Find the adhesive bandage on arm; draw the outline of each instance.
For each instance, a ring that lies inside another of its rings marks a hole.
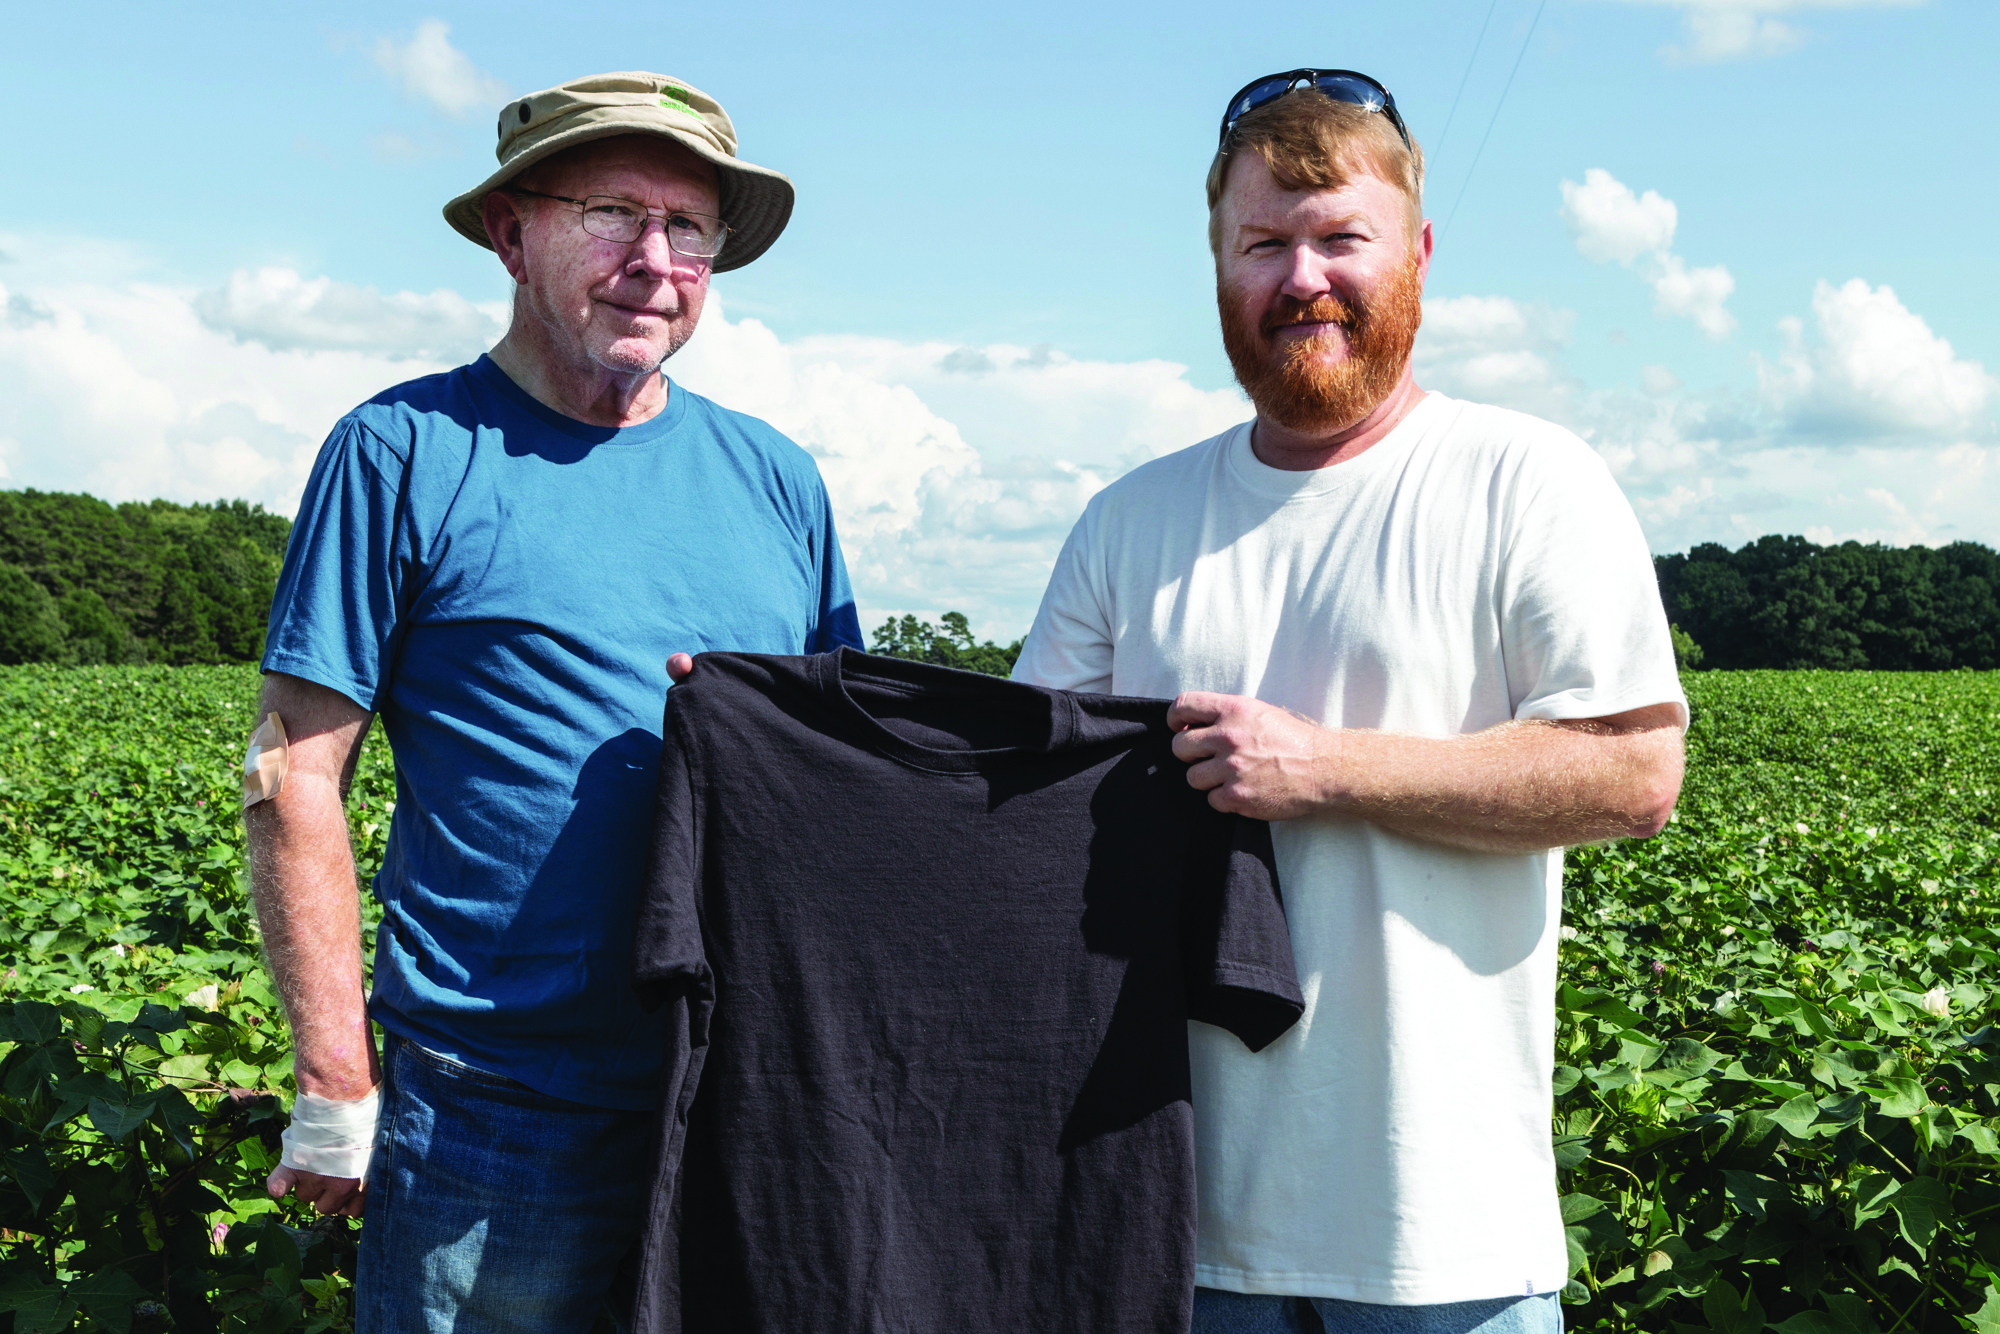
[[[276,712],[266,713],[250,739],[243,766],[243,805],[245,809],[276,796],[281,790],[288,767],[288,742],[281,718]]]
[[[378,1088],[357,1101],[334,1100],[302,1091],[296,1100],[289,1126],[282,1133],[282,1166],[329,1177],[366,1179],[374,1143],[381,1096]]]

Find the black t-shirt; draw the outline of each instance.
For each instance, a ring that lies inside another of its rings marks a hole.
[[[1185,1330],[1193,1291],[1195,1203],[1186,1020],[1221,1024],[1257,1050],[1283,1033],[1303,1011],[1265,823],[1216,813],[1171,753],[1165,701],[1073,694],[844,650],[811,658],[708,653],[670,694],[651,870],[636,934],[636,978],[648,1004],[674,1007],[663,1100],[664,1146],[644,1254],[637,1328],[647,1334],[979,1334]]]

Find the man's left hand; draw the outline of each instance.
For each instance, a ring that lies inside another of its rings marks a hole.
[[[1291,711],[1253,698],[1205,692],[1181,693],[1168,712],[1168,724],[1178,733],[1172,743],[1175,756],[1191,765],[1187,780],[1196,788],[1207,792],[1210,805],[1218,810],[1264,820],[1289,820],[1324,810],[1329,799],[1337,734]]]

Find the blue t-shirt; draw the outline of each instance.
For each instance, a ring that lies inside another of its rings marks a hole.
[[[321,683],[379,714],[396,759],[397,803],[375,892],[383,906],[370,1011],[385,1028],[441,1053],[560,1097],[597,1106],[650,1109],[664,1036],[632,992],[630,952],[660,754],[667,656],[710,649],[795,654],[860,644],[859,627],[826,492],[811,456],[761,421],[728,411],[674,384],[655,419],[623,430],[587,426],[539,405],[485,356],[474,364],[393,388],[341,419],[321,451],[302,498],[274,601],[262,668]]]

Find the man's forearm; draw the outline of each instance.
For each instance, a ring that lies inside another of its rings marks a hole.
[[[1680,707],[1662,704],[1589,720],[1510,722],[1460,737],[1434,738],[1360,729],[1329,729],[1288,710],[1252,698],[1188,691],[1168,711],[1176,755],[1190,764],[1188,780],[1222,810],[1273,821],[1335,815],[1361,819],[1415,838],[1474,851],[1520,852],[1655,833],[1664,825],[1678,796],[1683,763]]]
[[[254,893],[267,963],[285,1007],[292,1031],[297,1081],[301,1090],[344,1101],[362,1097],[379,1082],[379,1064],[366,1012],[357,883],[339,781],[328,775],[294,770],[279,795],[245,812]]]
[[[1476,851],[1517,852],[1652,835],[1665,824],[1678,793],[1682,770],[1682,737],[1674,725],[1628,730],[1524,720],[1459,737],[1438,739],[1360,730],[1325,732],[1327,756],[1319,768],[1323,811],[1363,819],[1412,837]]]

